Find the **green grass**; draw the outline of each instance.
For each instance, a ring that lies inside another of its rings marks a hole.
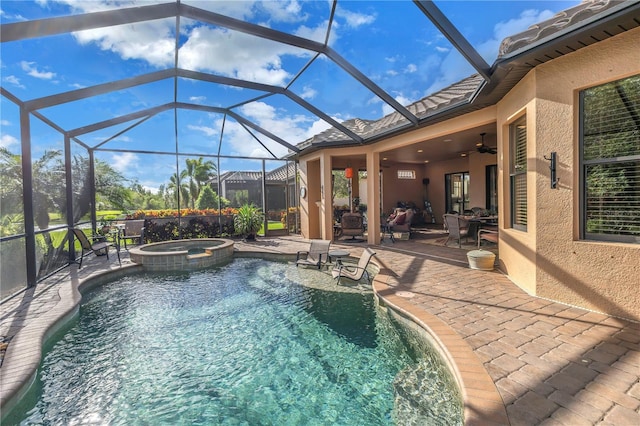
[[[284,229],[284,225],[282,222],[278,221],[268,221],[268,230],[280,230]],[[264,226],[262,226],[260,230],[259,229],[258,234],[264,235]]]

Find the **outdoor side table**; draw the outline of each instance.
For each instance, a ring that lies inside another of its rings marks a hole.
[[[336,267],[342,264],[342,258],[347,257],[349,257],[350,253],[348,251],[344,250],[332,250],[328,252],[328,254],[331,261],[335,260]]]
[[[395,242],[395,240],[392,227],[389,223],[382,223],[381,226],[381,230],[382,236],[381,240],[384,240],[385,236],[385,234],[389,236],[391,242]]]

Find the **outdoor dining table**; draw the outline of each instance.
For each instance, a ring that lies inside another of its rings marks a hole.
[[[493,215],[491,216],[467,216],[463,217],[469,222],[469,235],[472,235],[473,240],[477,242],[478,233],[480,229],[494,229],[497,227],[497,223],[498,215]]]

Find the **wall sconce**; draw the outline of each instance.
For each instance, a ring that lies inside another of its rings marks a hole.
[[[546,154],[544,157],[545,160],[550,161],[550,185],[551,189],[556,189],[558,184],[559,179],[556,176],[556,165],[557,159],[556,161],[557,156],[556,152],[551,152],[550,154],[550,158],[547,158]]]
[[[353,169],[354,168],[349,167],[345,168],[345,176],[347,179],[351,179],[353,176]]]

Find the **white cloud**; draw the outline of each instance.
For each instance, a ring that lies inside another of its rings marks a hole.
[[[435,49],[437,51],[441,53],[445,53],[450,51],[450,49],[445,47],[436,46]]]
[[[317,119],[319,120],[314,121],[311,126],[307,129],[306,134],[303,140],[308,139],[332,127],[330,124],[321,119]],[[332,117],[337,121],[341,121],[336,118],[337,117]]]
[[[18,139],[12,136],[7,134],[3,134],[0,138],[0,147],[9,149],[11,147],[15,145],[19,145],[19,143]]]
[[[302,9],[298,1],[294,0],[288,1],[265,1],[260,3],[260,6],[270,15],[270,20],[280,22],[299,22],[308,18],[306,14],[301,14]]]
[[[300,49],[241,33],[218,28],[214,29],[206,27],[194,27],[189,35],[189,40],[180,48],[180,66],[187,69],[212,71],[224,75],[247,80],[276,85],[283,85],[291,75],[282,68],[281,55],[308,55],[308,53]]]
[[[309,27],[302,25],[295,30],[293,34],[307,39],[322,43],[324,43],[327,33],[328,21],[324,21],[316,26],[315,28]],[[330,38],[329,43],[330,45],[336,42],[338,38],[336,29],[340,26],[334,23],[333,29],[330,34]]]
[[[204,96],[192,96],[188,99],[191,101],[197,103],[204,103],[204,102],[206,99],[206,97]]]
[[[52,72],[48,72],[40,71],[35,67],[33,66],[34,62],[21,61],[20,63],[22,70],[26,72],[28,75],[38,79],[49,80],[53,79],[57,75]]]
[[[210,137],[215,135],[218,134],[218,130],[211,127],[205,126],[188,125],[187,127],[192,130],[198,131],[204,133],[206,136]]]
[[[520,16],[505,22],[499,22],[494,27],[494,34],[492,38],[479,45],[478,50],[481,55],[490,63],[494,61],[497,57],[499,50],[500,43],[506,38],[513,35],[528,29],[532,25],[544,21],[553,17],[555,13],[549,10],[537,10],[530,9],[522,11]]]
[[[11,124],[12,123],[8,120],[3,119],[1,120],[0,121],[0,125],[5,126],[10,126]]]
[[[26,87],[22,84],[21,83],[19,78],[13,75],[11,75],[4,77],[2,80],[10,84],[20,88],[25,89]]]
[[[415,73],[418,69],[418,68],[415,64],[411,63],[412,64],[408,64],[404,71],[406,73]]]
[[[411,104],[411,103],[415,101],[401,94],[397,94],[394,98],[399,103],[404,106]],[[382,108],[383,117],[384,116],[396,111],[392,107],[385,103],[383,103]]]
[[[142,59],[157,67],[171,65],[174,60],[175,39],[173,33],[173,26],[174,20],[164,19],[165,20],[154,21],[81,31],[72,34],[81,45],[96,43],[102,50],[114,52],[124,59]]]
[[[10,15],[5,12],[3,11],[5,10],[0,9],[0,17],[1,15],[3,21],[6,22],[26,21],[27,19],[23,16],[19,14],[14,15]]]
[[[492,37],[478,45],[477,49],[481,56],[490,64],[497,58],[498,51],[500,44],[504,38],[516,34],[525,30],[534,24],[551,18],[554,14],[551,10],[535,10],[529,9],[522,12],[518,18],[511,19],[505,22],[499,22],[494,27]],[[439,71],[439,76],[424,93],[425,96],[431,94],[465,78],[477,72],[460,54],[457,50],[453,50],[440,62]],[[421,65],[421,71],[425,73],[425,69]]]
[[[214,72],[224,75],[268,84],[283,85],[291,76],[282,67],[281,55],[309,55],[304,50],[246,34],[221,28],[209,28],[190,20],[183,20],[192,24],[185,31],[186,41],[181,47],[179,53],[180,66],[187,69]],[[103,50],[114,52],[124,59],[138,59],[143,60],[156,67],[172,66],[174,59],[175,35],[175,19],[163,19],[159,20],[76,32],[73,35],[82,46],[93,42]],[[300,13],[300,4],[296,1],[258,3],[246,2],[198,2],[195,6],[243,19],[253,16],[256,10],[261,8],[270,14],[270,20],[290,22],[304,20]],[[115,8],[113,2],[67,0],[62,1],[75,9],[84,12],[93,12]],[[326,31],[326,24],[315,29],[301,27],[298,32],[310,36],[315,33],[320,34],[323,40]],[[120,8],[149,4],[143,1],[118,2]]]
[[[307,99],[306,100],[315,98],[318,93],[317,90],[316,90],[309,86],[303,86],[303,91],[300,95],[303,99]]]
[[[139,159],[137,155],[133,153],[124,153],[120,154],[113,154],[110,164],[117,171],[123,173],[128,172],[128,174],[131,174],[131,168],[138,164]]]
[[[336,10],[336,16],[341,18],[345,20],[346,25],[352,28],[357,28],[364,25],[368,25],[372,23],[376,20],[376,15],[369,15],[361,13],[352,12],[344,9],[339,6]]]

